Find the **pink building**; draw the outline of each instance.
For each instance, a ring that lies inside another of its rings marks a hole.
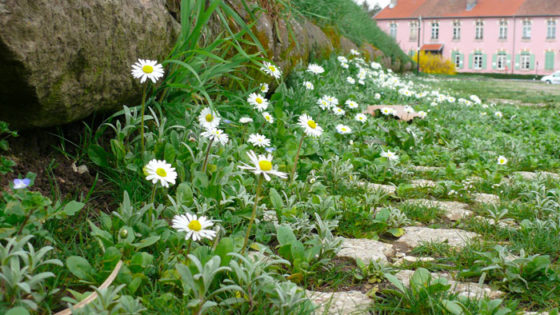
[[[391,4],[375,16],[378,26],[396,40],[404,51],[412,55],[419,49],[429,52],[441,54],[455,63],[458,72],[534,74],[549,74],[560,69],[560,35],[557,29],[560,22],[560,0],[392,0]]]

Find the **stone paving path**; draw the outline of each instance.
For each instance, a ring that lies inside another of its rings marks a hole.
[[[425,242],[445,243],[453,247],[464,247],[471,240],[478,238],[479,234],[459,229],[437,228],[431,228],[423,226],[403,226],[404,233],[401,237],[389,243],[367,239],[343,239],[342,247],[337,256],[342,258],[359,259],[366,263],[377,261],[397,267],[412,263],[423,262],[429,263],[436,260],[431,257],[418,257],[409,255],[408,251]],[[331,305],[326,314],[367,314],[367,308],[373,301],[364,293],[357,291],[335,292],[326,292],[306,291],[307,296],[318,306],[315,314],[323,314],[326,308]],[[488,286],[472,282],[466,282],[455,280],[452,274],[441,272],[434,272],[431,277],[438,278],[445,278],[452,287],[453,292],[473,298],[480,298],[486,296],[490,298],[498,298],[504,295],[503,291],[495,290]],[[441,209],[448,220],[457,221],[473,215],[468,204],[455,201],[446,201],[422,199],[410,199],[402,202]],[[485,193],[472,193],[474,204],[483,205],[498,205],[501,201],[499,196]],[[516,172],[515,175],[527,180],[534,180],[544,177],[549,177],[560,180],[560,175],[548,172]],[[360,185],[367,185],[368,189],[378,191],[380,190],[389,195],[395,195],[397,186],[363,182]],[[495,223],[493,219],[476,215],[475,219],[482,220],[492,224],[497,224],[504,228],[516,228],[516,221],[506,219]],[[398,279],[408,286],[414,270],[401,270],[395,274]],[[413,187],[434,187],[438,184],[431,180],[421,179],[410,180]],[[412,170],[418,172],[429,172],[444,169],[440,167],[412,166]],[[471,177],[468,181],[472,182],[481,181],[481,178]],[[546,313],[526,312],[523,314],[548,314]]]

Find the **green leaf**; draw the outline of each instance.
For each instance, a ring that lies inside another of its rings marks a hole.
[[[93,275],[97,272],[94,269],[85,258],[78,256],[71,256],[66,259],[66,263],[67,267],[72,274],[78,278],[84,280],[89,280],[93,279]]]
[[[232,258],[233,257],[227,254],[234,252],[234,244],[233,239],[229,237],[224,237],[226,238],[221,239],[216,248],[214,252],[214,254],[219,256],[221,259],[221,265],[223,266],[227,266]]]
[[[443,300],[442,303],[446,310],[455,315],[460,315],[465,314],[464,310],[463,309],[457,302],[448,300]]]
[[[273,206],[276,210],[280,210],[283,209],[283,203],[282,198],[276,189],[272,188],[271,187],[269,194],[271,202]]]
[[[76,212],[80,211],[85,205],[86,204],[76,201],[71,201],[67,204],[66,204],[63,210],[64,213],[69,216],[73,216]]]
[[[429,282],[431,278],[431,274],[430,273],[427,269],[423,268],[418,268],[414,273],[411,278],[410,281],[410,285],[412,289],[420,289],[425,287]]]
[[[283,225],[281,225],[277,227],[277,238],[281,246],[282,245],[286,245],[293,244],[297,242],[298,242],[292,230],[289,226]]]
[[[403,293],[406,293],[406,290],[402,282],[395,276],[391,274],[387,273],[384,274],[384,275],[387,280]]]
[[[400,228],[391,228],[387,231],[391,234],[396,237],[402,237],[400,236],[404,235],[404,229]]]
[[[109,161],[110,160],[109,155],[101,146],[97,145],[90,145],[87,152],[89,157],[92,161],[94,163],[99,166],[104,167],[108,167],[107,161]]]
[[[17,306],[17,307],[10,309],[7,313],[6,311],[5,315],[27,315],[31,314],[27,311],[27,309],[21,306]]]
[[[131,244],[137,249],[141,249],[152,245],[156,243],[160,238],[160,236],[153,236],[143,239],[138,243]]]

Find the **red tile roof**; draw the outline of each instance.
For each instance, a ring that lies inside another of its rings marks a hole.
[[[471,10],[467,11],[467,0],[397,0],[397,4],[394,8],[387,7],[374,17],[377,19],[387,19],[416,18],[420,16],[425,18],[440,17],[485,17],[494,16],[498,17],[517,16],[532,16],[545,15],[549,16],[560,15],[560,0],[478,0],[476,4]]]
[[[443,46],[443,44],[424,44],[421,48],[420,50],[423,51],[438,51],[442,50]]]

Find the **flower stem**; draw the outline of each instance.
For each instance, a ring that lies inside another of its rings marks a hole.
[[[243,246],[241,254],[244,254],[245,252],[253,222],[254,222],[256,216],[256,212],[260,195],[263,177],[263,175],[259,175],[258,180],[256,191],[256,195],[253,208],[252,213],[250,220],[245,237]]]
[[[147,87],[148,83],[146,83],[143,88],[142,98],[141,109],[141,152],[143,156],[143,154],[145,149],[144,142],[144,118],[145,106],[145,102]]]
[[[213,143],[214,139],[212,138],[209,143],[207,149],[204,162],[202,168],[202,172],[205,172],[206,170],[209,154],[211,147]]]
[[[298,148],[295,159],[293,168],[291,174],[291,179],[293,182],[295,174],[299,157],[300,151],[303,143],[304,137],[305,139],[305,134],[302,134],[302,135]]]
[[[153,186],[151,197],[151,203],[153,204],[155,200],[156,189],[157,185],[155,183]]]

